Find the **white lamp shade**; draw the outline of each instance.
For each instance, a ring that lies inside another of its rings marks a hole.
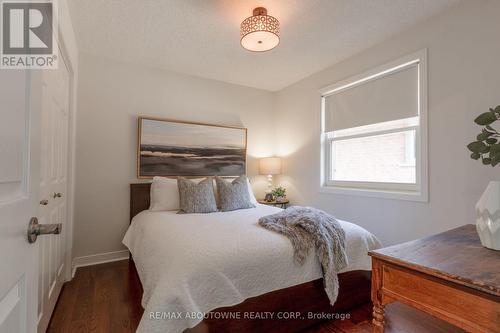
[[[241,44],[245,49],[256,52],[262,52],[270,50],[277,46],[279,43],[279,36],[274,33],[266,31],[254,31],[256,32],[249,33],[241,38]]]
[[[262,175],[277,175],[281,174],[282,170],[282,163],[281,158],[277,157],[266,157],[268,158],[264,158],[260,159],[259,164],[259,173]]]

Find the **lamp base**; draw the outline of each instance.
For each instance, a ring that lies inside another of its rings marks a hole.
[[[268,189],[266,193],[272,193],[273,181],[273,176],[271,175],[269,175],[267,176],[268,180]]]

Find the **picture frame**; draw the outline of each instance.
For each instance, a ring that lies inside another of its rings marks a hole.
[[[142,179],[150,179],[155,176],[172,177],[182,176],[187,177],[205,177],[210,176],[235,177],[246,174],[247,150],[247,128],[230,126],[140,116],[138,120],[137,161],[137,178]]]

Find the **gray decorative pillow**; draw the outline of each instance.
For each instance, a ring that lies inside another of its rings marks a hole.
[[[250,208],[254,208],[255,206],[251,201],[249,193],[247,177],[245,176],[241,176],[229,182],[219,177],[215,177],[216,181],[220,208],[223,211],[230,211],[234,210]]]
[[[181,177],[179,177],[177,181],[178,185],[180,201],[180,209],[179,213],[205,213],[216,212],[217,208],[213,186],[213,179],[210,177],[203,180],[198,183],[192,181]]]

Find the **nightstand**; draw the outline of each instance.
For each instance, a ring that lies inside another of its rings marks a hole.
[[[289,200],[283,201],[284,202],[270,201],[265,201],[264,199],[260,199],[257,201],[261,204],[263,204],[271,206],[279,207],[283,209],[286,209],[290,202]]]

